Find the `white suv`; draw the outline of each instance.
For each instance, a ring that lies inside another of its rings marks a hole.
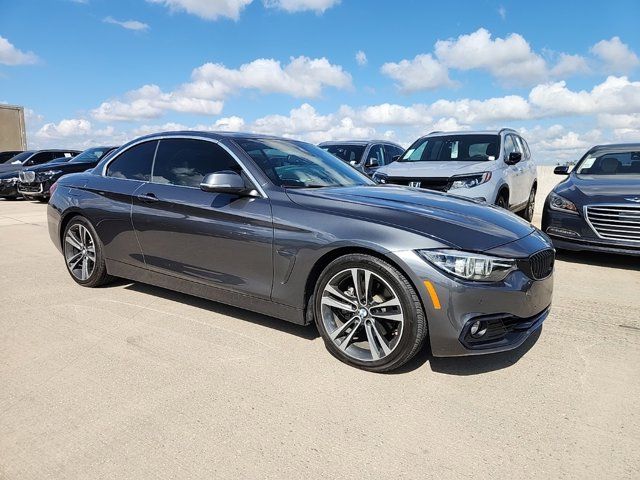
[[[527,143],[515,130],[505,128],[498,131],[468,132],[433,132],[417,140],[396,161],[377,170],[372,178],[379,183],[397,184],[440,191],[485,201],[519,213],[524,218],[531,221],[534,210],[537,185],[537,172]]]

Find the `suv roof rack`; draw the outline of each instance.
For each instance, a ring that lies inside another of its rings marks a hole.
[[[426,136],[427,136],[438,133],[444,133],[441,131],[433,131],[429,132]]]
[[[514,133],[518,133],[517,130],[507,127],[503,127],[505,128],[501,128],[498,133],[500,134],[505,131],[514,132]]]

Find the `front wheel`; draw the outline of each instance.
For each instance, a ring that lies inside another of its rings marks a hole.
[[[535,208],[536,186],[534,185],[531,190],[528,201],[526,206],[520,213],[522,218],[530,222],[532,221],[534,214]]]
[[[328,350],[340,360],[350,365],[370,371],[383,372],[395,369],[409,361],[419,350],[427,335],[427,323],[420,300],[412,285],[401,272],[383,260],[365,254],[349,254],[335,260],[327,266],[320,276],[314,296],[314,310],[316,324]]]

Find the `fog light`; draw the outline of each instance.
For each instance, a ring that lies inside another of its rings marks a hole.
[[[471,325],[470,332],[470,333],[473,338],[479,338],[483,336],[486,332],[487,330],[487,326],[485,322],[480,321],[476,321]]]
[[[554,235],[570,237],[580,237],[579,233],[565,228],[557,227],[551,227],[547,228],[547,233],[551,235]]]

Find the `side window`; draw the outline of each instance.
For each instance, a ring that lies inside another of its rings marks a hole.
[[[53,159],[52,153],[50,152],[40,152],[31,157],[28,161],[29,162],[25,162],[25,166],[35,165],[39,165],[43,163],[47,162]]]
[[[111,177],[125,179],[144,181],[149,181],[151,173],[151,168],[156,148],[158,141],[149,141],[130,148],[121,154],[108,166],[106,175]]]
[[[514,142],[516,146],[516,151],[520,152],[523,156],[523,159],[525,155],[525,151],[522,142],[521,138],[518,136],[514,135],[513,138],[514,138]]]
[[[165,139],[160,142],[153,169],[152,182],[158,183],[192,187],[198,188],[205,175],[221,171],[229,170],[241,173],[241,167],[222,147],[213,142],[191,139]]]
[[[376,158],[379,166],[385,165],[385,161],[384,152],[382,145],[376,144],[371,147],[368,154],[365,165],[370,166],[370,159]]]
[[[392,161],[393,157],[402,155],[403,152],[404,151],[393,145],[385,145],[385,151],[386,163],[390,163]]]
[[[530,160],[531,155],[529,147],[526,141],[521,137],[519,137],[519,139],[522,145],[523,149],[523,157],[528,160],[529,158]]]
[[[504,143],[504,147],[505,159],[508,158],[510,153],[518,151],[514,143],[512,135],[506,135]]]

